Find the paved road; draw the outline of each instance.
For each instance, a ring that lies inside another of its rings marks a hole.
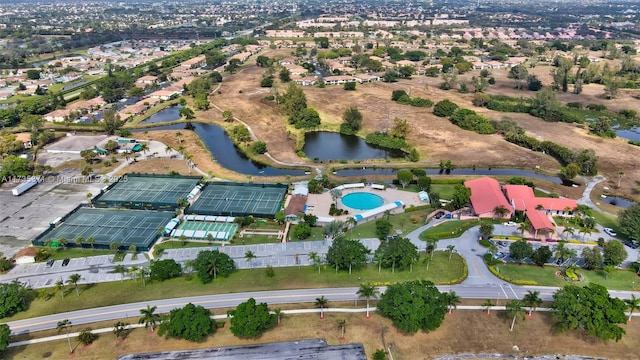
[[[181,307],[190,302],[194,304],[213,309],[219,308],[234,307],[252,297],[261,302],[265,302],[271,305],[289,303],[315,302],[316,298],[323,296],[330,301],[340,301],[351,300],[356,301],[358,288],[333,288],[286,290],[255,292],[209,295],[148,301],[75,311],[22,320],[8,322],[13,335],[56,328],[58,321],[68,319],[75,325],[86,324],[101,321],[107,321],[139,316],[139,310],[144,308],[148,305],[157,307],[158,313],[165,313],[177,307]],[[551,300],[553,294],[558,288],[533,286],[517,286],[504,283],[492,285],[468,285],[464,284],[445,286],[438,286],[439,290],[445,292],[451,290],[455,291],[461,298],[474,299],[495,299],[498,305],[505,305],[505,301],[511,299],[521,299],[528,290],[539,291],[542,300]],[[611,291],[612,296],[630,298],[631,292],[619,291]],[[380,291],[384,292],[387,288],[381,286]]]

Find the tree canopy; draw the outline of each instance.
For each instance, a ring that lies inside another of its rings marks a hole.
[[[625,313],[626,305],[621,299],[611,297],[605,287],[591,282],[587,286],[568,285],[554,294],[554,301],[552,307],[555,310],[552,315],[560,331],[581,330],[589,335],[597,337],[604,341],[613,339],[619,341],[626,332],[619,325],[627,322]]]
[[[437,329],[441,324],[447,311],[447,302],[446,295],[441,293],[432,282],[424,280],[417,280],[389,286],[377,305],[377,309],[386,317],[390,318],[395,326],[401,330],[408,333],[414,333],[421,329],[424,331],[431,331]]]
[[[32,290],[15,281],[7,284],[0,284],[0,318],[3,318],[11,316],[19,312],[27,310],[29,304],[33,297]]]
[[[516,260],[521,260],[525,259],[529,257],[534,253],[533,246],[525,240],[523,239],[514,242],[509,246],[510,253],[510,257]]]
[[[10,329],[8,325],[6,324],[0,324],[0,352],[4,350],[8,347],[10,339]]]
[[[619,216],[619,227],[620,233],[624,235],[636,243],[640,243],[640,204],[634,204],[634,205],[624,210]]]
[[[240,303],[235,310],[228,311],[228,315],[231,316],[230,323],[230,330],[236,337],[245,338],[254,338],[259,336],[267,330],[271,329],[276,324],[276,315],[269,312],[268,305],[265,303],[256,304],[255,298],[249,298],[246,302]]]
[[[349,240],[342,236],[339,236],[334,240],[332,245],[329,248],[326,257],[327,263],[339,269],[350,269],[364,266],[366,263],[367,255],[369,251],[363,244],[356,240]]]
[[[604,256],[604,263],[607,265],[618,266],[624,262],[628,255],[623,245],[620,241],[613,239],[615,240],[611,240],[604,245],[603,258]]]
[[[417,261],[418,257],[418,249],[408,238],[400,238],[398,239],[391,239],[386,241],[382,241],[380,245],[376,251],[376,255],[380,254],[381,263],[383,267],[402,270],[409,268],[411,264]]]
[[[201,341],[216,330],[215,321],[210,318],[211,314],[209,310],[201,306],[197,306],[189,302],[185,307],[171,310],[168,316],[168,319],[162,322],[158,330],[158,335],[162,336],[166,334],[168,337],[179,338],[194,342]]]
[[[194,261],[194,266],[202,283],[209,283],[219,275],[225,277],[229,276],[236,268],[234,261],[227,254],[214,250],[212,251],[201,251]]]
[[[152,261],[149,268],[150,272],[150,280],[164,281],[176,277],[180,276],[182,273],[182,269],[181,265],[172,259],[165,259],[161,260],[156,260]]]

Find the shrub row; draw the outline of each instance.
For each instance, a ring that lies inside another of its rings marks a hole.
[[[396,149],[400,150],[404,148],[408,147],[408,145],[404,139],[392,137],[383,133],[375,132],[367,135],[365,141],[368,144],[375,145],[391,149]]]
[[[431,208],[431,205],[429,204],[425,204],[427,205],[411,206],[405,208],[405,213],[417,211]]]
[[[528,280],[512,279],[503,275],[497,270],[496,270],[495,266],[490,266],[488,267],[492,274],[501,279],[510,283],[518,285],[535,285],[539,284],[536,281],[532,280]]]

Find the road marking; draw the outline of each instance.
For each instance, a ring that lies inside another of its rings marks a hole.
[[[517,300],[518,296],[518,295],[515,291],[511,285],[508,285],[509,289],[510,288],[514,295]]]
[[[506,299],[509,299],[509,297],[502,285],[503,284],[498,285],[500,286],[500,288],[504,294]]]

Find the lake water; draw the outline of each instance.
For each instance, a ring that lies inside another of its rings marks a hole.
[[[612,205],[623,208],[628,208],[636,204],[635,202],[622,198],[614,196],[607,196],[606,198],[602,198],[601,200]]]
[[[305,174],[305,170],[281,169],[268,166],[255,162],[247,157],[241,150],[239,150],[227,135],[222,128],[212,124],[192,123],[195,127],[194,130],[218,163],[223,167],[239,173],[254,176],[284,176],[288,175],[295,176],[301,176]],[[149,128],[131,130],[134,132],[138,132],[160,130],[185,130],[185,124],[174,124]]]
[[[182,106],[180,105],[176,105],[164,109],[154,114],[148,118],[140,122],[146,124],[153,123],[159,123],[173,121],[180,119],[180,115],[179,111]]]
[[[305,134],[305,144],[302,150],[309,159],[316,159],[324,161],[329,160],[355,160],[380,159],[404,157],[405,153],[398,150],[380,148],[372,146],[366,143],[364,139],[354,135],[346,135],[334,132],[319,131],[315,132],[309,132]]]

